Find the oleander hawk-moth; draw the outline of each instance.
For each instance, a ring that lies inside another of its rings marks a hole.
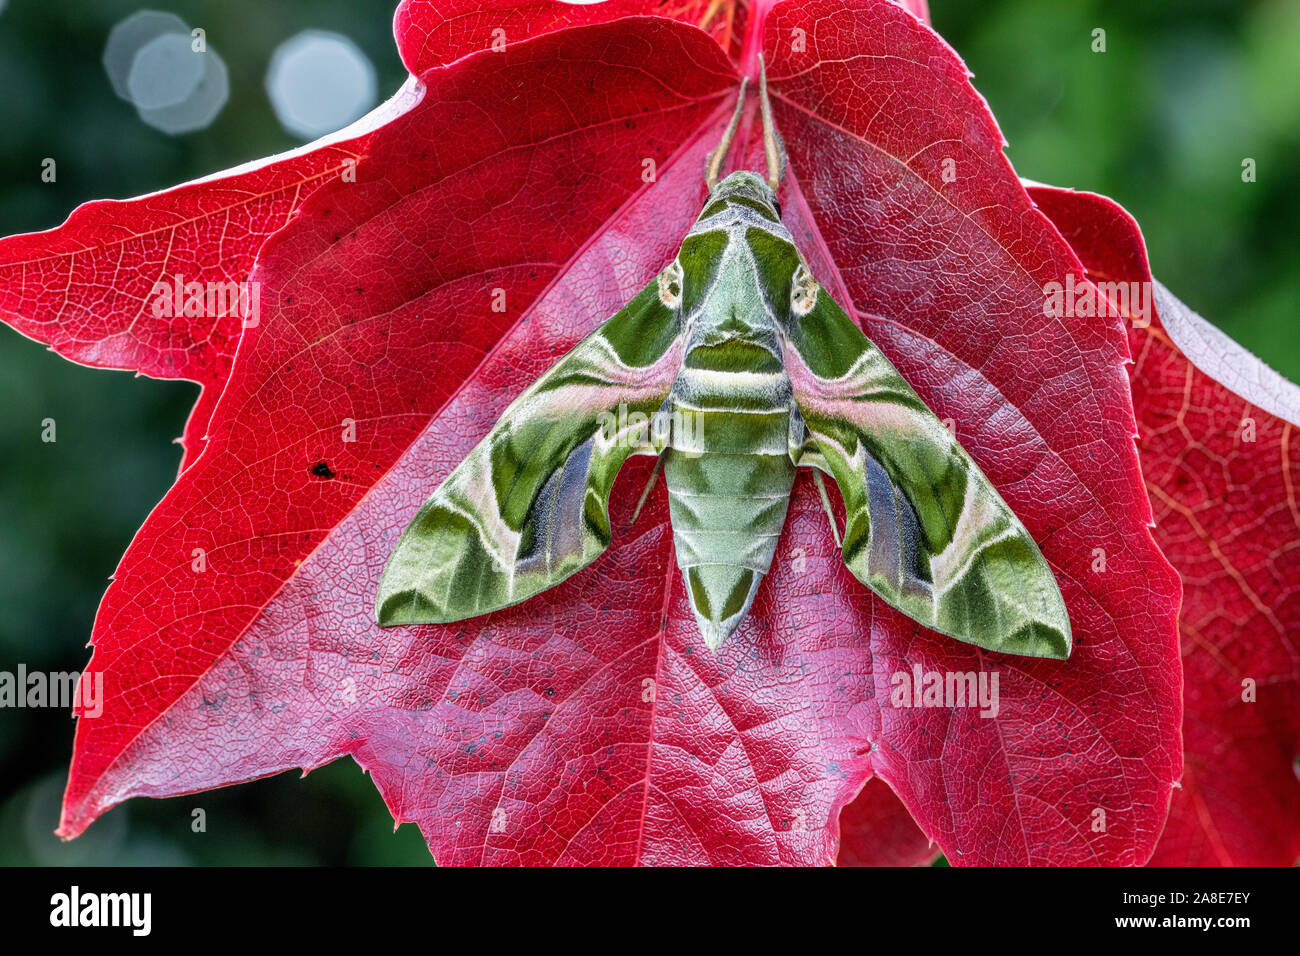
[[[706,173],[709,197],[674,260],[621,310],[581,341],[510,405],[487,436],[434,492],[407,527],[386,566],[377,595],[380,625],[454,622],[514,605],[554,586],[594,561],[610,543],[609,497],[616,475],[630,455],[656,455],[667,486],[676,557],[703,640],[715,651],[743,622],[776,552],[798,466],[811,468],[845,563],[854,576],[892,606],[929,628],[991,651],[1065,659],[1071,650],[1070,622],[1053,573],[1026,529],[951,433],[814,277],[782,221],[776,195],[786,158],[771,118],[764,75],[760,94],[768,177],[741,170],[717,181],[743,109],[745,88]],[[821,474],[835,479],[847,517],[841,539]]]

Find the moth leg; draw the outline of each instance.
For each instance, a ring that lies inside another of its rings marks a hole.
[[[636,443],[633,454],[657,456],[655,466],[640,497],[629,522],[629,526],[635,523],[656,483],[664,462],[663,452],[672,445],[674,417],[672,399],[668,398],[650,421],[648,433],[641,442]]]
[[[813,479],[817,487],[820,499],[828,519],[836,547],[842,550],[842,541],[826,487],[822,471],[815,467],[812,472]]]
[[[649,497],[652,490],[655,486],[663,466],[664,458],[661,454],[657,459],[654,467],[635,508],[632,516],[628,523],[629,527],[635,523]]]
[[[821,458],[819,446],[809,432],[798,407],[792,404],[789,411],[788,454],[795,467],[819,467],[825,469],[826,465]]]
[[[842,541],[823,478],[823,472],[829,472],[829,466],[825,460],[814,438],[808,431],[801,414],[797,407],[792,406],[790,410],[790,426],[788,443],[790,457],[794,465],[811,468],[820,499],[828,519],[836,547],[842,549]]]

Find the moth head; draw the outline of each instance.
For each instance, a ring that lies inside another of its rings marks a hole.
[[[732,173],[713,187],[709,197],[709,205],[719,201],[734,199],[740,199],[759,204],[770,212],[779,221],[781,214],[780,207],[773,189],[759,174],[746,170],[740,170]]]

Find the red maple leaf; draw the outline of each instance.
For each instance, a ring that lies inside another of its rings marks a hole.
[[[954,863],[1142,862],[1152,853],[1181,764],[1176,578],[1151,539],[1119,320],[1046,318],[1043,286],[1083,270],[1074,253],[1032,204],[1002,155],[1000,134],[954,53],[914,17],[891,3],[790,2],[737,15],[708,9],[715,37],[660,17],[578,26],[632,7],[473,12],[458,4],[407,3],[397,14],[399,47],[422,84],[419,101],[349,147],[364,153],[353,180],[325,174],[309,199],[286,194],[284,222],[244,214],[262,314],[243,334],[200,453],[152,514],[123,559],[96,620],[90,669],[105,674],[104,716],[80,720],[61,833],[71,837],[123,798],[192,792],[352,754],[371,774],[397,820],[417,820],[439,862],[827,862],[835,858],[839,812],[873,774],[885,780]],[[702,164],[729,112],[739,72],[749,72],[764,49],[792,166],[783,197],[787,221],[817,274],[957,435],[1039,542],[1065,593],[1077,645],[1068,663],[997,657],[929,633],[874,599],[842,566],[813,493],[799,483],[776,563],[744,628],[715,656],[700,646],[674,564],[663,499],[628,522],[643,471],[629,470],[614,491],[614,543],[604,558],[545,597],[463,625],[380,630],[372,624],[375,582],[398,533],[424,498],[519,391],[668,262],[703,200]],[[76,217],[60,230],[0,245],[16,295],[1,307],[47,341],[79,315],[68,342],[136,341],[129,297],[98,322],[96,293],[123,284],[134,258],[106,251],[131,225]],[[913,671],[998,671],[1001,713],[890,707],[890,675]],[[204,186],[114,210],[165,224],[169,198],[190,198],[190,218],[213,229]],[[143,354],[190,353],[201,329],[162,325]],[[155,243],[132,280],[145,289],[181,261]],[[132,353],[64,348],[73,357],[129,366]],[[48,290],[30,270],[48,257],[64,269]],[[505,29],[505,51],[494,52],[489,27]],[[266,182],[293,181],[271,163]]]

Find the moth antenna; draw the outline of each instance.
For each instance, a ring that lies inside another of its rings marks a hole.
[[[706,175],[706,185],[711,192],[715,187],[723,164],[725,160],[738,127],[743,109],[748,78],[742,80],[735,110],[718,146],[710,155]]]
[[[764,146],[767,169],[767,182],[775,195],[783,176],[786,163],[786,154],[782,140],[774,124],[767,88],[765,61],[761,52],[758,57],[760,66],[760,98],[763,127]]]

